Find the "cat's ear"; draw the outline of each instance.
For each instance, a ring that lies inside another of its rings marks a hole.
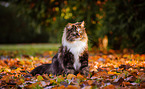
[[[85,23],[86,22],[82,21],[81,26],[82,27],[84,27]]]
[[[67,29],[71,29],[72,28],[72,24],[70,23],[68,23],[66,27]]]

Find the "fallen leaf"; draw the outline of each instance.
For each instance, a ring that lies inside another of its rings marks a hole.
[[[92,89],[92,86],[86,86],[81,89]]]
[[[38,81],[44,80],[42,76],[40,75],[37,76]]]
[[[121,77],[116,79],[113,81],[114,83],[123,84],[121,83],[125,80]]]
[[[70,85],[67,85],[69,86],[64,89],[78,89],[78,87]]]
[[[91,84],[95,81],[91,80],[87,80],[88,84],[91,85],[93,85]]]
[[[67,80],[68,79],[76,78],[77,77],[73,74],[68,74],[67,76]]]
[[[24,83],[24,78],[23,80],[22,78],[18,80],[17,83],[19,85],[23,83]]]
[[[145,88],[145,82],[141,82],[140,84],[141,88]]]
[[[64,81],[64,77],[62,75],[58,75],[60,76],[57,76],[57,82],[60,83],[62,81]]]
[[[63,85],[57,88],[58,89],[65,89],[65,86]]]
[[[123,86],[130,86],[133,85],[129,82],[122,82]]]
[[[111,84],[112,85],[109,85],[103,88],[106,89],[115,89],[115,86]]]
[[[114,74],[112,75],[116,74],[119,75],[121,73],[114,72],[110,72],[109,70],[108,74]]]
[[[78,74],[77,75],[77,79],[81,79],[80,80],[84,79],[84,75],[83,77],[80,73]]]

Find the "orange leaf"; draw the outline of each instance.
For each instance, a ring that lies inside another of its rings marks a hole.
[[[84,89],[92,89],[92,86],[86,86],[84,87],[82,88]]]
[[[79,89],[77,87],[70,85],[69,84],[67,88],[64,89]]]
[[[114,72],[110,72],[109,70],[108,74],[115,74],[119,75],[121,73]]]
[[[90,80],[87,80],[88,84],[90,85],[95,81]]]
[[[58,89],[58,87],[54,87],[51,89]]]
[[[80,73],[78,74],[77,75],[77,79],[84,79],[84,75],[83,77]]]
[[[25,82],[24,81],[22,78],[18,80],[17,83],[19,85]]]
[[[129,82],[123,82],[124,86],[128,86],[133,85]]]
[[[6,75],[2,77],[1,80],[4,80],[8,83],[9,80],[12,79],[10,75]]]
[[[103,88],[106,89],[115,89],[115,86],[111,84],[112,85],[109,85]]]
[[[57,88],[58,89],[64,89],[66,87],[63,85]]]

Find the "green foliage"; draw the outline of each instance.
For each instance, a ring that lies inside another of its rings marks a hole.
[[[89,37],[90,35],[91,42],[95,42],[93,41],[96,36],[96,29],[97,29],[96,25],[98,20],[98,18],[96,18],[96,14],[100,13],[100,9],[98,8],[102,7],[102,5],[101,1],[95,1],[85,0],[81,1],[77,0],[78,1],[69,0],[65,0],[61,1],[57,0],[46,0],[42,1],[36,0],[21,0],[23,1],[16,0],[12,0],[14,1],[10,1],[10,3],[17,6],[18,10],[18,16],[24,16],[24,18],[29,20],[29,25],[34,28],[35,28],[35,32],[39,33],[41,34],[44,29],[48,30],[43,33],[46,33],[49,35],[48,42],[54,43],[62,41],[60,39],[62,35],[62,32],[66,24],[69,22],[74,23],[72,22],[83,21],[83,19],[86,23],[86,26]],[[44,37],[38,37],[41,39]],[[95,35],[95,37],[93,36],[92,35],[92,34]],[[40,42],[39,39],[38,42]],[[35,40],[34,41],[35,43]]]
[[[122,49],[127,48],[134,49],[136,52],[143,53],[145,52],[145,46],[144,48],[145,42],[144,43],[145,25],[145,18],[144,14],[145,8],[145,1],[143,0],[123,0],[119,1],[113,0],[96,0],[98,1],[90,0],[57,0],[41,0],[43,1],[37,0],[9,0],[9,4],[10,2],[9,8],[13,7],[14,5],[16,9],[17,8],[15,12],[19,18],[18,22],[22,20],[24,24],[22,26],[21,23],[15,23],[20,27],[24,29],[20,32],[24,34],[19,34],[15,29],[19,29],[18,28],[14,28],[14,33],[13,32],[15,38],[10,40],[12,41],[11,42],[47,42],[56,43],[61,42],[61,40],[62,32],[66,24],[69,22],[74,23],[72,22],[83,21],[83,19],[86,23],[86,28],[89,38],[89,42],[91,42],[92,46],[97,46],[98,44],[98,38],[102,38],[106,35],[108,36],[109,40],[109,48],[118,49]],[[26,41],[22,39],[24,39],[24,38],[29,40]],[[6,33],[2,35],[4,35],[9,32],[4,32]],[[4,40],[3,44],[6,41],[3,39],[1,40]],[[9,26],[7,27],[11,27],[13,26]],[[5,38],[4,36],[2,37]],[[16,39],[17,41],[14,40]]]
[[[17,14],[17,9],[14,9],[18,7],[16,6],[11,4],[7,7],[0,5],[0,12],[1,10],[0,17],[0,34],[1,32],[0,37],[0,43],[22,43],[39,42],[44,42],[48,41],[49,36],[48,38],[47,30],[45,29],[41,31],[41,34],[36,31],[28,22],[32,21],[28,19],[24,19],[24,16],[22,15],[18,17]]]
[[[145,48],[144,46],[145,44],[143,38],[144,40],[145,28],[145,19],[144,15],[145,5],[145,1],[143,0],[138,1],[134,0],[124,0],[118,1],[112,0],[114,1],[109,0],[105,5],[104,7],[105,17],[103,21],[104,28],[103,26],[102,29],[102,30],[106,30],[106,33],[102,35],[106,35],[107,34],[109,38],[109,44],[112,48],[117,49],[130,48],[134,48],[136,52],[143,53],[145,52]]]

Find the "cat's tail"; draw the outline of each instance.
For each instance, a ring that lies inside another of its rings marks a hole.
[[[51,72],[51,64],[44,64],[42,65],[41,65],[32,70],[30,73],[31,74],[34,76],[34,75],[38,74],[42,75],[43,74],[50,74]]]

